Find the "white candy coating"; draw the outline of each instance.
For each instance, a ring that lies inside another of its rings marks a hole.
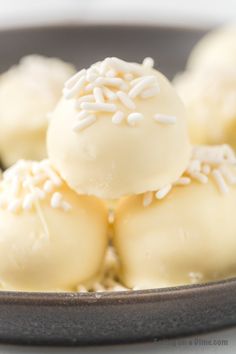
[[[188,170],[172,187],[166,186],[158,191],[159,195],[155,199],[155,194],[151,192],[146,193],[142,196],[132,196],[124,198],[119,202],[115,210],[114,233],[113,237],[115,248],[121,263],[120,277],[126,287],[131,288],[151,288],[173,286],[218,280],[236,275],[236,261],[235,257],[236,247],[236,220],[234,215],[236,207],[236,167],[226,146],[220,147],[199,147],[194,148],[192,159],[200,161],[195,167],[200,166],[200,172],[208,161],[210,171],[206,182],[195,179]],[[231,176],[227,181],[221,170],[229,172],[224,175]],[[221,155],[221,162],[218,161]]]
[[[179,94],[185,104],[187,111],[188,122],[190,137],[193,144],[218,144],[227,143],[236,148],[236,141],[235,137],[236,133],[236,69],[235,65],[236,59],[236,25],[221,28],[211,32],[202,38],[195,47],[192,52],[188,61],[186,71],[176,76],[174,83]]]
[[[72,74],[74,70],[72,66],[58,59],[52,58],[48,58],[36,55],[32,55],[22,58],[20,63],[9,70],[0,77],[0,156],[5,167],[10,166],[20,158],[40,160],[46,156],[45,137],[48,124],[49,114],[54,108],[61,95],[62,88],[65,81]]]
[[[0,282],[5,290],[41,291],[74,291],[79,284],[89,284],[97,278],[102,266],[107,244],[107,210],[102,201],[94,197],[77,195],[63,182],[50,165],[47,160],[38,163],[29,161],[21,161],[3,173],[3,179],[0,184]],[[17,178],[19,184],[18,189],[12,188]],[[37,177],[40,173],[44,177],[39,183]],[[58,186],[58,179],[62,182]]]
[[[170,84],[164,76],[152,68],[150,60],[146,60],[146,65],[141,65],[134,63],[129,63],[117,58],[107,58],[102,62],[96,63],[78,78],[87,77],[91,69],[96,70],[97,77],[93,83],[86,82],[75,91],[76,79],[70,87],[72,91],[72,98],[63,97],[53,114],[48,132],[48,151],[49,157],[53,164],[70,186],[79,193],[95,195],[107,199],[114,199],[124,195],[142,193],[149,190],[155,190],[178,179],[186,167],[190,154],[190,149],[185,120],[185,111],[183,106]],[[94,101],[82,102],[82,97],[94,95]],[[74,102],[81,102],[78,107]]]

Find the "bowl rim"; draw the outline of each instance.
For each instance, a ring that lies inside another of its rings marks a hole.
[[[236,288],[236,276],[228,279],[197,284],[192,284],[161,288],[157,288],[141,290],[104,291],[100,292],[72,292],[60,291],[56,292],[38,291],[33,292],[27,291],[12,291],[0,290],[0,305],[5,304],[33,304],[38,303],[42,305],[72,306],[75,305],[93,305],[98,303],[102,305],[114,304],[114,302],[121,304],[137,303],[156,302],[171,299],[189,298],[197,294],[199,295],[212,293],[222,291],[223,292],[225,288]]]

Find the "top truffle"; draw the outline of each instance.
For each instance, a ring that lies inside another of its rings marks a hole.
[[[174,181],[180,176],[187,166],[190,154],[190,148],[185,119],[185,110],[177,95],[166,78],[160,73],[152,68],[153,62],[150,58],[146,58],[142,64],[130,63],[117,58],[107,58],[103,61],[96,63],[88,69],[83,69],[65,83],[64,95],[53,113],[49,127],[47,140],[49,157],[53,165],[70,186],[79,193],[95,195],[102,198],[113,199],[126,195],[135,194],[158,189]]]

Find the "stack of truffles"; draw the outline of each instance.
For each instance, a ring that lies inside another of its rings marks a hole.
[[[236,222],[233,216],[236,205],[236,161],[234,153],[228,145],[214,146],[190,146],[184,106],[169,81],[159,72],[153,68],[153,60],[147,57],[142,64],[132,63],[111,57],[78,72],[65,83],[62,97],[51,115],[47,136],[48,159],[37,162],[21,160],[4,172],[0,185],[0,285],[3,290],[49,291],[102,290],[111,288],[115,290],[152,288],[202,282],[228,277],[236,274],[235,252],[236,248]],[[117,258],[115,263],[109,259],[107,265],[106,254],[111,243]]]

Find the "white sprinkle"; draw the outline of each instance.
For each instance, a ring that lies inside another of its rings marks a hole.
[[[113,91],[106,87],[101,88],[103,89],[104,94],[108,100],[113,101],[115,101],[117,98],[116,92],[115,94]]]
[[[144,75],[144,71],[143,67],[138,64],[134,63],[129,63],[129,71],[137,75],[142,75],[140,76]]]
[[[118,72],[124,73],[128,73],[130,70],[130,63],[128,63],[125,61],[115,57],[111,57],[109,61],[109,65],[113,68]]]
[[[79,99],[75,101],[75,108],[80,108],[81,104],[81,103],[86,102],[94,102],[95,100],[94,101],[94,96],[92,95],[86,95],[79,98]]]
[[[235,162],[235,156],[233,151],[228,145],[224,145],[222,146],[207,147],[205,146],[198,146],[193,149],[193,156],[202,162],[208,163],[211,164],[219,164],[227,162],[227,163],[234,164]]]
[[[124,79],[128,81],[134,80],[133,79],[134,77],[132,73],[127,73],[124,75]]]
[[[119,78],[105,78],[99,77],[101,78],[96,79],[95,84],[100,85],[105,85],[117,87],[120,87],[125,83],[123,79]]]
[[[16,176],[13,178],[12,185],[12,192],[14,196],[17,196],[19,192],[20,186],[20,181],[18,176]]]
[[[18,171],[20,171],[25,172],[23,171],[27,170],[28,166],[27,161],[23,160],[20,160],[15,167]],[[12,168],[14,168],[13,166]]]
[[[104,76],[109,77],[111,78],[116,77],[117,74],[115,70],[109,70],[106,74],[106,75]]]
[[[65,92],[64,96],[67,100],[68,99],[72,98],[75,94],[79,94],[83,86],[86,81],[86,77],[84,76],[82,76],[74,86],[66,92]]]
[[[196,159],[190,161],[188,166],[187,168],[187,172],[191,173],[194,172],[200,172],[201,168],[201,162],[198,160],[194,160]]]
[[[37,174],[41,172],[42,170],[42,169],[41,165],[35,162],[32,163],[32,169],[31,167],[33,174]]]
[[[204,164],[202,167],[202,170],[203,174],[208,175],[209,175],[210,171],[211,173],[211,168],[208,164]]]
[[[103,76],[103,74],[104,76],[106,72],[110,61],[110,58],[106,58],[103,62],[100,63],[99,74]]]
[[[112,118],[112,123],[115,124],[119,124],[123,121],[125,116],[123,112],[122,111],[119,111],[115,112]]]
[[[130,126],[134,126],[136,123],[137,122],[143,119],[143,115],[141,113],[137,112],[132,112],[134,113],[130,113],[127,118],[128,123]]]
[[[156,96],[159,92],[160,94],[160,87],[156,85],[156,86],[151,87],[148,89],[144,90],[141,94],[141,98],[145,99]]]
[[[85,110],[92,111],[99,111],[110,112],[114,112],[116,109],[117,108],[115,104],[103,103],[93,103],[85,102],[81,104],[81,108]]]
[[[78,80],[83,76],[85,75],[86,71],[87,70],[83,69],[81,70],[70,78],[70,79],[65,82],[65,87],[67,88],[71,88],[77,81]]]
[[[34,200],[35,200],[35,196],[31,193],[29,194],[28,194],[24,197],[22,206],[24,210],[30,210],[32,208]]]
[[[45,164],[44,168],[45,172],[47,175],[51,180],[53,184],[57,186],[61,186],[62,185],[62,181],[58,175],[50,168],[52,167],[50,167]]]
[[[145,57],[147,58],[144,58],[142,65],[146,68],[153,68],[154,66],[154,59],[150,57]]]
[[[149,206],[152,202],[153,198],[153,192],[148,192],[144,194],[143,199],[143,206],[145,207]]]
[[[220,169],[221,172],[224,177],[229,184],[236,184],[236,177],[230,170],[227,166],[221,166]]]
[[[20,209],[21,205],[21,201],[19,199],[15,199],[11,201],[8,205],[7,210],[11,212],[16,212]]]
[[[34,187],[33,193],[35,197],[36,198],[42,200],[44,199],[46,195],[45,196],[45,191],[44,191],[41,189],[37,187],[35,189]]]
[[[194,171],[196,172],[192,171],[194,172],[189,173],[192,178],[197,180],[201,183],[205,184],[208,183],[208,177],[202,173],[200,172]]]
[[[70,211],[72,208],[71,204],[65,201],[62,201],[60,205],[61,208],[66,212]]]
[[[50,203],[52,208],[59,208],[61,206],[62,198],[62,194],[58,192],[56,192],[52,195],[51,199],[51,203]]]
[[[191,179],[188,177],[181,177],[173,184],[176,185],[187,185],[191,183]]]
[[[154,120],[159,123],[164,124],[175,124],[177,119],[176,118],[175,116],[170,116],[162,114],[155,114],[154,116]]]
[[[85,118],[79,121],[74,125],[73,130],[73,131],[77,132],[85,128],[86,128],[92,124],[96,121],[96,116],[92,114],[89,115]]]
[[[45,175],[44,173],[41,173],[34,175],[32,179],[31,180],[32,185],[36,185],[40,183],[45,180]]]
[[[138,77],[134,79],[130,82],[130,85],[133,86],[135,85],[142,80],[143,77]]]
[[[229,192],[229,189],[220,170],[216,169],[215,168],[212,172],[212,174],[220,190],[223,194],[225,194]]]
[[[52,192],[52,191],[54,187],[54,185],[51,180],[47,180],[44,184],[43,187],[44,191],[48,193]]]
[[[135,103],[131,100],[131,99],[126,93],[122,91],[118,91],[117,94],[118,97],[123,105],[127,108],[131,110],[134,110],[136,107]]]
[[[76,117],[77,120],[81,120],[85,118],[89,115],[88,111],[83,110],[77,114]]]
[[[84,91],[87,92],[92,91],[95,86],[96,86],[94,82],[92,83],[90,83],[84,87]]]
[[[156,77],[154,76],[143,76],[140,81],[133,87],[131,89],[129,92],[129,96],[132,98],[134,98],[138,96],[143,90],[152,84],[156,82]]]
[[[96,80],[98,76],[98,75],[97,71],[92,68],[90,68],[89,70],[88,68],[86,75],[86,79],[88,82],[92,82]]]
[[[170,191],[172,189],[172,185],[170,184],[167,185],[159,190],[160,191],[157,191],[155,195],[158,200],[159,198],[159,200],[164,198]]]
[[[127,91],[129,89],[129,85],[124,81],[124,82],[120,87],[121,90],[123,91]]]
[[[229,162],[233,164],[235,164],[236,163],[236,159],[235,154],[233,150],[229,145],[225,144],[222,147],[224,156],[227,162]]]
[[[100,87],[96,87],[93,89],[93,93],[96,103],[104,103],[103,91],[102,90]]]
[[[22,186],[24,188],[32,187],[33,183],[33,181],[32,177],[27,177],[23,179]]]

